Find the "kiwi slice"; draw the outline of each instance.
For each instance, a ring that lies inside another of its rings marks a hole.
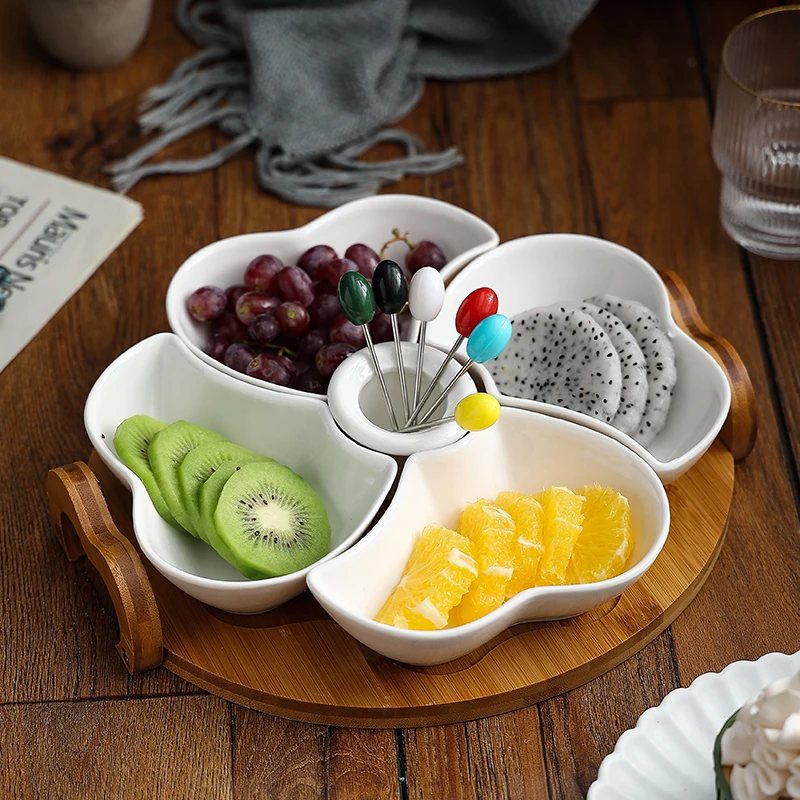
[[[199,493],[202,486],[222,463],[235,461],[240,464],[261,460],[272,460],[227,441],[218,442],[214,441],[201,444],[189,451],[178,468],[178,478],[183,505],[190,517],[195,530],[201,539],[208,541],[200,517]]]
[[[225,441],[223,436],[213,431],[182,420],[166,427],[154,435],[148,447],[148,454],[153,474],[160,491],[169,510],[181,526],[194,536],[198,536],[189,513],[184,506],[178,479],[178,468],[187,454],[193,449],[203,443]]]
[[[214,514],[214,526],[218,536],[227,547],[237,569],[247,577],[274,577],[291,573],[309,566],[329,552],[331,529],[326,509],[316,492],[299,476],[290,469],[275,462],[253,462],[242,466],[229,477],[222,490]]]
[[[214,522],[214,513],[221,493],[228,479],[247,462],[228,461],[222,463],[202,486],[199,495],[199,502],[201,527],[199,531],[201,537],[223,558],[235,567],[236,563],[227,546],[217,534]],[[260,573],[257,577],[267,577]]]
[[[139,477],[146,489],[154,506],[162,518],[175,528],[182,529],[169,509],[160,491],[152,470],[148,454],[148,448],[151,441],[156,434],[168,427],[167,423],[145,415],[136,415],[125,420],[117,427],[113,441],[116,452],[125,465]]]

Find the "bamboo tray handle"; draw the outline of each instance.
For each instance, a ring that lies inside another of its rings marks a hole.
[[[672,271],[661,271],[660,275],[670,294],[672,308],[677,324],[710,353],[720,365],[727,376],[731,389],[731,407],[720,436],[736,460],[746,457],[754,447],[758,428],[757,409],[753,387],[746,368],[736,350],[730,342],[712,332],[700,316],[692,296],[680,277]]]
[[[75,561],[85,554],[101,577],[112,599],[120,629],[120,642],[115,646],[130,673],[137,674],[161,665],[163,658],[163,643],[160,616],[151,585],[140,559],[131,542],[120,533],[113,520],[94,474],[84,462],[75,463],[49,471],[47,484],[51,516],[61,543],[70,561]]]

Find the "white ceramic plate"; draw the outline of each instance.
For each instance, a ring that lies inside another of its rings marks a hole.
[[[647,571],[665,544],[669,528],[669,506],[663,485],[650,467],[631,450],[607,436],[564,420],[507,407],[491,429],[467,436],[451,446],[415,454],[407,460],[395,495],[386,513],[363,541],[337,558],[313,568],[308,577],[309,588],[329,614],[352,636],[377,652],[403,662],[426,665],[450,661],[482,645],[508,627],[522,621],[562,618],[578,615],[617,596]],[[629,499],[636,541],[628,569],[617,577],[592,584],[533,588],[520,593],[491,613],[466,625],[437,631],[407,631],[376,622],[374,618],[400,578],[411,551],[415,534],[432,522],[455,528],[461,511],[469,502],[506,490],[533,493],[555,484],[575,489],[593,482],[611,486]]]
[[[450,204],[430,198],[408,195],[387,194],[353,201],[322,215],[310,223],[297,229],[234,236],[208,245],[193,255],[178,269],[169,286],[166,303],[169,324],[193,354],[218,370],[245,382],[274,391],[306,396],[305,392],[264,382],[233,370],[211,358],[204,351],[209,325],[192,320],[186,309],[186,300],[196,289],[209,284],[223,288],[242,283],[244,270],[252,259],[264,253],[276,255],[287,265],[293,264],[310,246],[327,243],[341,256],[352,243],[365,243],[377,250],[390,238],[395,227],[410,234],[412,241],[428,239],[437,243],[449,259],[439,274],[448,281],[474,258],[497,245],[499,241],[496,231],[477,216]],[[386,255],[402,262],[407,248],[403,243],[393,246]]]
[[[621,735],[613,752],[602,762],[597,779],[589,789],[586,800],[716,800],[712,750],[715,739],[724,722],[750,697],[759,693],[766,685],[779,678],[791,675],[800,669],[800,654],[769,653],[756,661],[739,661],[728,666],[720,673],[708,673],[700,676],[687,688],[680,688],[669,693],[660,705],[644,712],[635,727]]]
[[[456,276],[447,288],[442,312],[427,328],[428,342],[448,351],[458,336],[454,326],[456,311],[464,298],[477,287],[488,286],[495,290],[499,299],[499,311],[511,318],[529,309],[559,302],[577,302],[592,296],[608,293],[643,303],[658,315],[675,348],[678,377],[666,425],[647,449],[611,426],[593,417],[545,403],[510,397],[498,391],[488,369],[482,365],[472,367],[485,386],[504,405],[527,409],[570,420],[602,432],[625,444],[647,461],[665,483],[673,481],[697,462],[719,433],[730,407],[730,388],[725,375],[712,356],[679,328],[672,317],[666,288],[655,270],[642,258],[628,249],[595,237],[571,234],[544,234],[510,241],[476,259]],[[416,326],[412,325],[411,335],[416,335]]]
[[[144,554],[167,579],[198,600],[231,612],[254,613],[269,610],[306,589],[306,575],[311,567],[285,576],[262,580],[247,580],[208,545],[172,527],[158,515],[141,481],[118,459],[112,444],[118,423],[135,414],[145,414],[169,422],[183,419],[217,431],[231,441],[279,461],[299,473],[320,496],[327,509],[332,529],[332,549],[323,561],[334,557],[354,543],[369,525],[391,487],[398,467],[392,458],[366,449],[347,438],[335,425],[326,403],[311,396],[292,397],[274,392],[265,392],[244,382],[233,381],[194,357],[177,337],[171,334],[158,334],[140,342],[115,360],[97,380],[86,401],[84,421],[94,448],[117,477],[133,491],[133,527]]]

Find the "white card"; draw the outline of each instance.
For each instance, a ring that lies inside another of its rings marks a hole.
[[[141,205],[123,196],[0,157],[0,326],[0,373],[143,219],[143,211]]]

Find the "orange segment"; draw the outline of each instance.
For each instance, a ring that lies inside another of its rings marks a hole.
[[[584,497],[563,487],[550,487],[536,496],[544,511],[543,541],[544,549],[540,564],[537,585],[564,585],[567,579],[567,569],[575,543],[581,532],[584,514],[583,509],[585,502]]]
[[[450,626],[464,624],[480,617],[500,606],[505,601],[507,585],[514,572],[514,555],[513,551],[516,534],[512,529],[485,528],[472,534],[471,539],[475,550],[478,567],[478,576],[458,606],[455,607],[450,615]]]
[[[485,529],[491,528],[499,530],[513,531],[515,526],[513,520],[509,514],[484,499],[479,499],[465,507],[461,514],[458,527],[459,533],[472,539],[476,534]]]
[[[438,525],[429,525],[424,529],[415,543],[401,579],[376,617],[377,621],[398,627],[416,630],[431,630],[443,628],[447,625],[450,612],[460,601],[478,575],[473,544],[466,537]]]
[[[541,504],[531,496],[513,492],[502,492],[496,497],[495,504],[511,516],[514,521],[516,536],[514,544],[514,573],[506,588],[506,599],[525,589],[535,586],[540,561],[544,550],[542,539],[544,512]]]
[[[595,485],[581,488],[577,492],[586,498],[582,530],[574,546],[569,573],[576,583],[588,583],[611,578],[623,572],[633,549],[635,540],[631,527],[629,503],[624,496],[610,488]]]

